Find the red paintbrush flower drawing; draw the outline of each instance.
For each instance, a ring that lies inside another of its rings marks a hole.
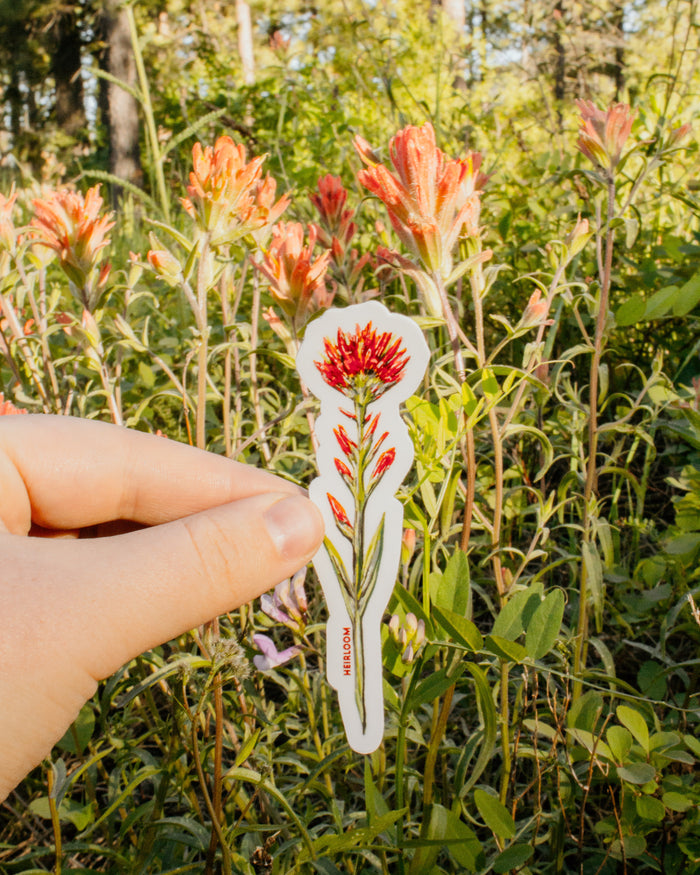
[[[338,328],[335,342],[325,338],[323,360],[315,363],[325,382],[348,397],[365,405],[379,397],[401,380],[409,358],[400,338],[395,338],[391,332],[377,332],[370,321],[363,327],[357,324],[353,334]]]
[[[329,648],[328,677],[338,693],[349,741],[356,750],[369,753],[379,745],[383,726],[380,622],[394,584],[399,559],[403,512],[395,494],[414,452],[399,414],[399,404],[415,389],[426,367],[429,351],[419,330],[408,317],[392,314],[374,301],[327,313],[308,325],[296,362],[301,376],[321,402],[321,415],[318,420],[320,477],[311,484],[310,493],[321,509],[327,524],[323,550],[315,560],[329,608],[328,635]]]

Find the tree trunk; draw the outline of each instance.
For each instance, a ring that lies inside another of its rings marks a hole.
[[[135,98],[127,91],[115,83],[107,81],[104,92],[105,121],[108,133],[109,147],[109,169],[112,174],[135,185],[140,185],[142,181],[142,172],[139,147],[140,137],[139,106]],[[127,85],[135,88],[138,84],[136,66],[130,36],[128,17],[119,0],[106,0],[103,11],[102,28],[105,47],[102,63],[106,71]],[[121,191],[117,188],[114,193],[115,200],[119,198]]]
[[[242,66],[244,81],[246,85],[252,85],[255,81],[255,68],[252,29],[250,6],[245,0],[236,0],[236,12],[238,28],[238,48]]]
[[[556,103],[556,111],[559,128],[561,132],[563,124],[562,106],[566,93],[566,56],[565,47],[562,38],[564,6],[563,0],[557,0],[554,9],[554,42],[556,58],[555,67],[554,95]]]
[[[614,66],[615,102],[621,100],[621,96],[625,86],[625,46],[624,23],[624,5],[621,3],[615,3],[612,19],[613,33],[613,38],[615,42],[614,53]]]
[[[69,9],[56,16],[52,28],[53,43],[52,62],[52,71],[55,82],[55,111],[57,124],[71,136],[77,136],[86,125],[86,120],[83,96],[83,85],[81,75],[81,40],[74,9]]]
[[[442,0],[442,7],[445,14],[452,22],[458,34],[463,37],[466,26],[466,13],[465,0]]]

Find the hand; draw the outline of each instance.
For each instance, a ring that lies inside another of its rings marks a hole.
[[[132,657],[248,601],[298,570],[314,555],[324,535],[321,515],[298,487],[267,473],[173,441],[101,423],[67,417],[31,415],[0,417],[0,737],[0,801],[46,755],[96,689],[97,681],[110,675]],[[105,524],[127,520],[147,527],[112,536],[85,538],[85,534],[103,534]]]

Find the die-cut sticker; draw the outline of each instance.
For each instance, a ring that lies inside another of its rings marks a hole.
[[[416,389],[425,372],[430,352],[419,328],[410,318],[391,312],[375,301],[338,309],[330,309],[308,326],[296,362],[301,377],[321,402],[321,412],[316,422],[318,477],[311,484],[308,492],[323,514],[326,526],[325,542],[313,560],[330,611],[327,626],[327,670],[329,683],[336,689],[348,741],[356,752],[371,753],[382,741],[384,720],[380,623],[395,583],[399,564],[404,511],[395,494],[413,462],[413,446],[398,408]]]

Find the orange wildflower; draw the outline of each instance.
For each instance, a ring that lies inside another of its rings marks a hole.
[[[193,148],[193,167],[187,188],[188,198],[181,199],[183,206],[202,231],[212,232],[212,245],[223,245],[253,231],[258,230],[276,219],[288,205],[288,199],[285,194],[277,203],[273,203],[276,184],[269,176],[262,180],[262,166],[266,156],[255,157],[247,163],[245,146],[237,144],[228,136],[220,136],[213,147],[196,143]]]
[[[27,410],[18,408],[10,401],[4,399],[4,393],[0,392],[0,415],[5,415],[28,414]]]
[[[354,145],[367,168],[360,171],[358,178],[363,185],[385,203],[394,229],[406,247],[417,255],[426,270],[448,276],[452,267],[452,253],[460,235],[478,235],[479,194],[487,178],[480,170],[482,155],[470,151],[464,159],[450,159],[436,146],[435,131],[429,122],[421,127],[409,126],[398,132],[390,142],[390,154],[395,173],[382,164],[374,161],[375,155],[363,138],[356,138]]]
[[[303,323],[309,315],[319,309],[329,307],[333,296],[326,291],[324,279],[331,253],[326,251],[314,260],[312,255],[317,233],[312,225],[309,229],[308,243],[304,247],[304,230],[301,223],[279,223],[273,230],[272,240],[262,262],[255,265],[269,281],[271,294],[280,305],[295,327]]]
[[[611,105],[607,110],[601,110],[591,101],[579,99],[576,103],[581,114],[579,121],[580,127],[577,145],[580,151],[595,164],[612,173],[620,160],[623,148],[629,136],[635,115],[627,104],[619,103]]]
[[[111,219],[112,213],[100,215],[103,205],[99,184],[89,189],[85,197],[81,193],[68,190],[52,191],[42,198],[33,200],[35,214],[30,226],[36,231],[33,243],[53,249],[58,255],[60,266],[73,285],[73,290],[80,301],[89,311],[94,309],[105,286],[110,266],[100,264],[109,241],[108,233],[115,224]]]
[[[4,249],[10,252],[14,251],[17,235],[12,216],[13,209],[17,198],[17,192],[15,192],[13,186],[9,196],[7,198],[0,192],[0,249]]]

